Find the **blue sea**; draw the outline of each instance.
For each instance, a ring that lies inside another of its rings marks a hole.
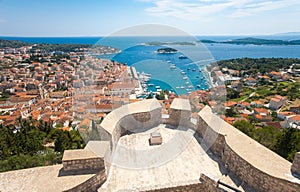
[[[201,39],[206,39],[218,41],[241,38],[246,36],[200,36],[198,37],[108,37],[104,38],[98,37],[0,37],[1,39],[16,40],[32,43],[66,44],[92,44],[90,45],[100,44],[114,47],[123,50],[120,53],[111,55],[102,55],[98,57],[106,59],[111,59],[135,67],[139,73],[144,72],[151,75],[151,80],[147,83],[155,86],[147,86],[150,91],[156,91],[156,86],[160,86],[161,89],[166,89],[171,90],[180,95],[185,94],[196,89],[209,89],[208,75],[204,69],[206,65],[212,62],[225,59],[241,58],[245,57],[256,58],[264,57],[285,58],[300,58],[300,45],[245,45],[223,44],[207,44],[187,45],[170,44],[162,46],[162,45],[149,46],[144,43],[155,42],[194,42]],[[300,39],[300,36],[260,36],[256,38],[274,39],[291,40]],[[165,47],[171,47],[180,51],[172,54],[158,54],[156,50]],[[186,56],[187,58],[181,57]]]

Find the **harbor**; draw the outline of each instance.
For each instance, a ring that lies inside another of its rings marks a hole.
[[[209,90],[210,85],[207,81],[209,76],[205,70],[205,66],[212,62],[212,59],[197,57],[190,58],[179,51],[175,53],[169,54],[158,53],[157,50],[163,47],[161,46],[150,46],[138,45],[128,49],[122,50],[122,52],[112,57],[111,59],[135,68],[138,78],[141,83],[141,90],[137,96],[138,97],[144,97],[152,93],[156,93],[162,90],[168,90],[179,95],[187,94],[196,90]],[[177,50],[185,49],[189,46],[177,46]],[[157,90],[156,86],[161,86]]]

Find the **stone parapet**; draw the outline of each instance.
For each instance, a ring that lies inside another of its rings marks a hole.
[[[119,138],[127,132],[140,132],[145,131],[150,128],[157,126],[161,123],[162,108],[159,102],[155,99],[148,99],[142,101],[125,105],[115,110],[108,114],[101,124],[100,129],[101,139],[110,142],[110,151],[112,156],[118,142]]]
[[[300,180],[292,175],[290,169],[291,163],[284,159],[247,136],[235,128],[228,124],[212,113],[209,107],[205,107],[202,111],[199,112],[198,121],[197,132],[203,139],[203,140],[211,151],[218,156],[229,170],[237,176],[244,182],[258,191],[270,191],[279,192],[283,191],[290,192],[295,192],[300,191]]]
[[[191,107],[190,103],[188,99],[185,99],[175,98],[172,103],[169,110],[169,117],[168,124],[175,126],[180,126],[178,125],[186,126],[190,126],[191,124],[191,116],[192,112],[191,111]]]
[[[164,187],[166,186],[158,186],[160,185],[154,186],[150,186],[137,189],[129,189],[127,190],[125,189],[121,191],[136,192],[198,192],[202,191],[209,192],[223,192],[223,190],[219,188],[217,181],[215,181],[207,176],[203,174],[201,174],[200,177],[200,179],[186,184],[182,184],[178,183],[178,185],[174,186]]]
[[[92,170],[97,170],[104,169],[104,160],[101,158],[97,156],[92,152],[87,150],[66,150],[64,153],[63,159],[62,160],[64,171],[73,171]]]
[[[97,191],[100,186],[106,181],[107,177],[104,169],[100,171],[91,178],[80,184],[68,190],[63,191],[66,192],[84,192],[82,191],[90,192]]]

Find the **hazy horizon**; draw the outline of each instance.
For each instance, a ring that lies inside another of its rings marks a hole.
[[[182,30],[194,36],[260,36],[296,32],[300,32],[300,21],[296,18],[300,18],[300,1],[296,0],[195,0],[121,0],[105,1],[89,0],[84,2],[67,0],[66,1],[50,0],[43,1],[43,3],[33,0],[24,1],[18,0],[0,0],[0,36],[19,37],[92,37],[107,36],[121,29],[133,26],[152,23],[171,26]]]
[[[259,36],[294,36],[292,35],[299,36],[300,34],[300,32],[286,32],[282,33],[264,34],[190,34],[196,37],[203,36],[207,37],[212,36],[210,37],[227,36],[231,36],[235,37],[240,36],[254,36],[252,37]],[[69,36],[17,36],[9,35],[11,36],[5,35],[0,35],[0,37],[12,37],[31,38],[94,38],[100,38],[105,37],[110,35],[87,35]],[[118,37],[136,37],[138,36],[147,37],[147,36],[139,35],[130,35],[126,36],[115,36]],[[148,37],[152,37],[150,36],[148,36]]]

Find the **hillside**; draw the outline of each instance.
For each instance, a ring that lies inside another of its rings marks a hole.
[[[10,47],[12,48],[16,48],[24,46],[27,46],[31,44],[28,43],[15,40],[8,40],[0,39],[0,48]]]

